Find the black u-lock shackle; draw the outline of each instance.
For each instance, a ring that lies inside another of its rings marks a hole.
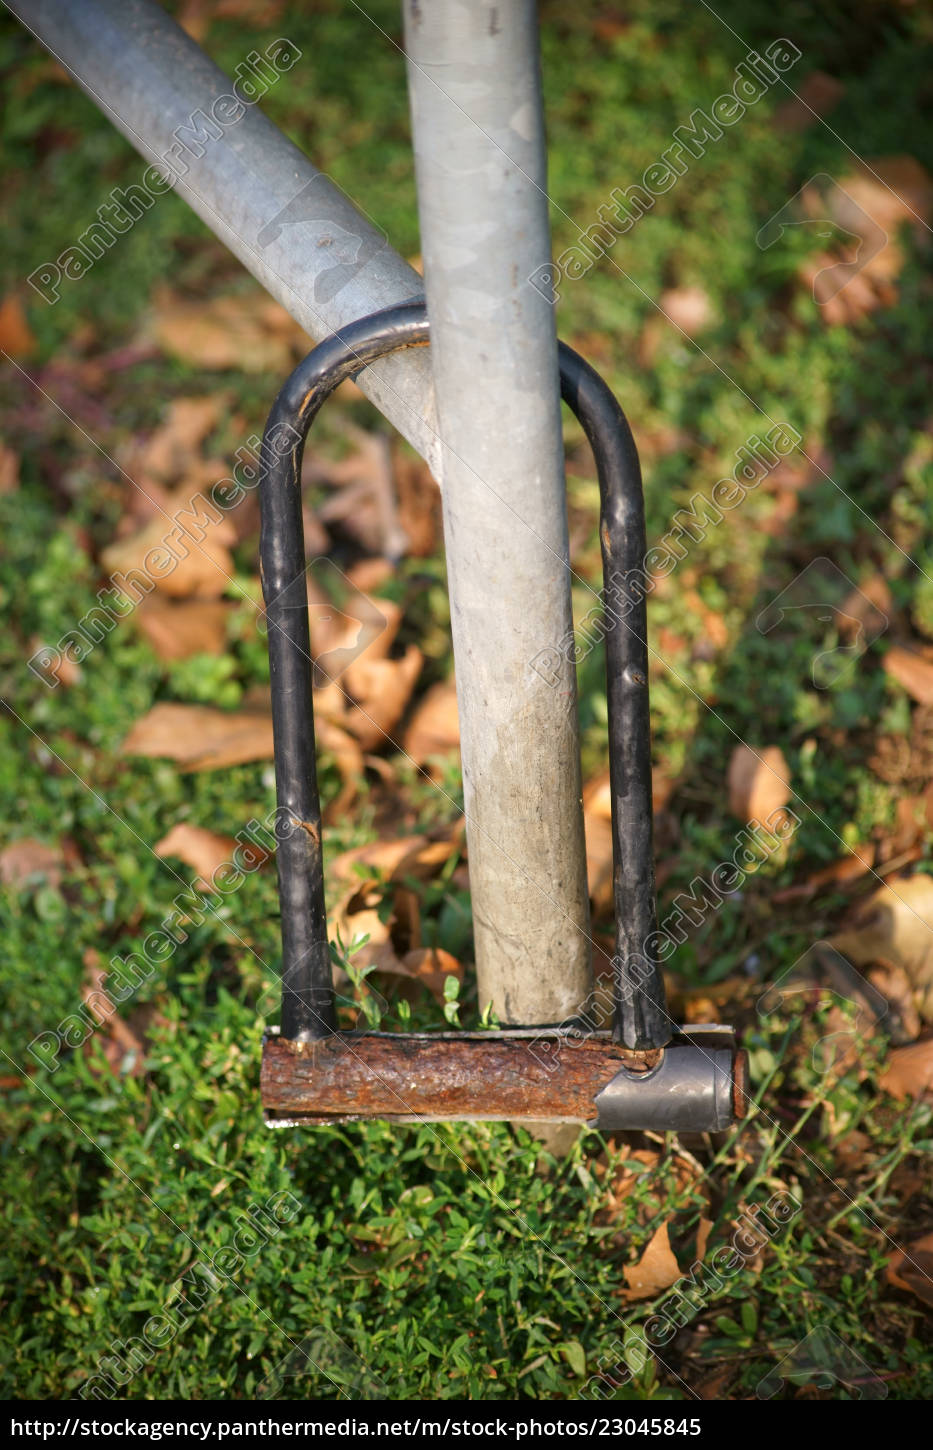
[[[339,383],[389,353],[430,342],[425,304],[415,301],[361,319],[320,343],[300,362],[278,394],[267,421],[261,453],[261,573],[268,628],[277,802],[291,820],[277,851],[282,940],[282,1038],[307,1042],[329,1036],[337,1027],[325,907],[321,813],[316,770],[310,639],[300,478],[305,438],[320,408]],[[651,948],[657,931],[654,861],[645,593],[625,583],[641,578],[646,548],[644,507],[638,455],[627,419],[607,384],[578,354],[561,342],[559,360],[562,396],[582,424],[595,456],[601,500],[600,535],[603,560],[614,894],[616,925],[614,1039],[637,1051],[665,1047],[674,1029],[667,1013],[662,972]],[[621,577],[611,610],[605,581]]]

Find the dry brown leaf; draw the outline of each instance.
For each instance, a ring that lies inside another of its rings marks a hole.
[[[35,634],[30,641],[30,656],[34,657],[41,652],[41,657],[36,663],[47,679],[67,688],[79,682],[82,677],[82,671],[79,665],[68,652],[55,649],[48,650],[44,641]]]
[[[889,245],[901,223],[910,225],[922,241],[933,210],[933,179],[923,165],[912,156],[900,155],[860,162],[857,168],[840,179],[838,192],[834,196],[834,218],[840,225],[860,236],[864,225],[852,202],[888,233]]]
[[[628,1286],[622,1296],[629,1302],[653,1298],[674,1284],[682,1274],[670,1245],[667,1224],[663,1222],[649,1241],[639,1262],[632,1266],[625,1266],[623,1272]]]
[[[398,501],[398,520],[407,539],[406,554],[417,557],[427,557],[435,552],[442,528],[441,494],[437,483],[427,465],[421,460],[403,456],[397,450],[394,456],[394,472]]]
[[[0,850],[0,881],[15,886],[21,886],[35,882],[55,886],[60,881],[64,863],[64,854],[60,847],[48,845],[33,838],[26,837],[11,843]]]
[[[933,1092],[933,1038],[928,1038],[911,1044],[895,1048],[891,1053],[886,1066],[879,1078],[879,1085],[886,1092],[899,1099],[918,1098]]]
[[[338,461],[324,459],[314,454],[307,455],[302,478],[325,482],[333,491],[317,510],[318,517],[326,525],[336,524],[369,554],[394,559],[401,558],[408,550],[408,538],[399,519],[391,446],[387,437],[380,433],[365,432],[346,421],[341,432],[355,445],[353,451],[346,457]]]
[[[245,294],[221,296],[205,302],[182,299],[168,289],[161,289],[156,295],[151,330],[156,342],[166,351],[191,365],[210,370],[287,373],[294,359],[310,350],[311,339],[278,303],[259,290]]]
[[[453,955],[441,948],[419,948],[407,952],[401,960],[402,974],[409,977],[416,986],[426,988],[439,1003],[443,1004],[446,977],[452,975],[461,983],[463,979],[463,967]]]
[[[28,356],[35,350],[36,340],[29,326],[20,297],[15,293],[8,293],[0,303],[0,348],[14,358]]]
[[[19,486],[19,456],[0,441],[0,496],[15,492]]]
[[[286,0],[215,0],[214,13],[219,18],[246,20],[251,27],[260,30],[270,27],[280,19]]]
[[[414,644],[410,644],[400,659],[373,658],[368,651],[357,657],[345,672],[344,681],[354,701],[343,717],[342,723],[355,737],[364,751],[371,751],[385,744],[404,712],[423,665],[423,654]]]
[[[774,812],[787,804],[793,794],[790,788],[791,772],[780,749],[774,746],[755,749],[743,743],[735,747],[729,764],[727,778],[730,812],[742,821],[758,820],[764,824]]]
[[[231,606],[219,600],[196,600],[172,601],[151,596],[143,600],[133,616],[134,622],[161,660],[178,660],[201,654],[222,655],[226,644],[226,626]]]
[[[687,589],[683,596],[683,602],[701,622],[704,638],[699,643],[708,647],[707,654],[703,653],[694,648],[695,657],[709,657],[717,651],[725,647],[729,641],[729,630],[724,618],[707,604],[696,589]]]
[[[316,706],[340,719],[344,712],[347,692],[355,694],[352,670],[359,662],[386,659],[397,634],[402,618],[402,608],[390,600],[372,597],[348,575],[344,577],[357,591],[348,593],[344,600],[345,610],[337,606],[309,574],[308,592],[312,650],[316,663]]]
[[[197,597],[215,599],[222,595],[235,571],[230,547],[237,539],[230,519],[201,495],[174,495],[166,515],[160,512],[134,534],[109,546],[101,555],[102,565],[114,578],[113,582],[134,602],[147,590],[138,578],[123,585],[122,578],[135,570],[149,580],[156,590],[175,598]],[[195,527],[195,534],[204,534],[198,542],[193,535],[185,535],[184,520],[178,523],[178,514],[187,516],[196,512],[206,517],[203,528]]]
[[[714,320],[714,311],[709,296],[703,288],[698,286],[685,286],[666,290],[660,295],[658,306],[674,324],[690,337],[694,337]]]
[[[870,843],[853,848],[849,854],[812,873],[807,879],[772,892],[771,899],[775,904],[787,903],[798,900],[806,900],[825,886],[834,885],[841,887],[860,879],[873,867],[875,859],[875,846]]]
[[[365,935],[370,939],[352,953],[353,968],[373,967],[377,971],[406,975],[392,943],[389,922],[382,920],[379,909],[382,898],[379,887],[361,889],[358,883],[339,900],[329,915],[331,937],[338,936],[349,947],[357,937]]]
[[[339,773],[344,784],[337,797],[330,803],[325,812],[325,820],[331,821],[339,818],[355,798],[364,773],[363,753],[359,742],[328,718],[322,718],[315,721],[315,732],[318,746],[332,754]]]
[[[912,1242],[906,1250],[899,1249],[890,1254],[885,1276],[891,1284],[898,1288],[912,1293],[928,1306],[933,1307],[933,1231]]]
[[[459,748],[459,723],[455,685],[452,680],[435,684],[426,693],[416,708],[403,737],[403,749],[420,766],[434,757],[451,753]]]
[[[346,568],[346,578],[354,587],[365,595],[369,596],[394,576],[396,567],[388,560],[380,557],[360,558]],[[377,607],[382,607],[388,601],[381,599],[371,600]],[[399,619],[402,614],[399,609]]]
[[[195,885],[199,890],[207,892],[220,890],[211,880],[214,871],[222,865],[235,862],[238,845],[235,839],[186,822],[181,822],[172,827],[166,836],[154,846],[154,853],[161,858],[175,857],[183,861],[199,873]],[[253,846],[252,851],[260,849]]]
[[[330,870],[337,881],[361,880],[359,867],[380,872],[387,881],[426,880],[434,876],[459,847],[456,830],[448,840],[432,841],[422,836],[407,837],[389,841],[376,841],[343,853],[333,861]]]
[[[331,702],[320,695],[320,709],[333,709],[338,717],[342,714],[343,683],[352,688],[343,677],[349,666],[359,659],[380,659],[386,657],[397,633],[401,620],[401,608],[392,601],[374,598],[348,574],[343,580],[354,587],[346,591],[341,604],[336,604],[310,571],[307,576],[310,637],[315,664],[315,688],[322,692],[329,683],[339,686]]]
[[[273,757],[272,717],[266,710],[228,712],[206,706],[175,703],[159,703],[133,726],[121,749],[123,755],[173,759],[186,770],[217,769]]]
[[[601,772],[584,786],[583,793],[583,805],[585,814],[590,814],[607,821],[611,820],[611,793],[610,774],[608,769]]]
[[[91,949],[84,957],[86,971],[82,991],[82,998],[86,1008],[97,1025],[97,1031],[83,1042],[83,1051],[92,1061],[98,1048],[102,1050],[110,1071],[115,1075],[141,1076],[144,1070],[145,1043],[135,1026],[147,1023],[158,1014],[150,1005],[137,1008],[132,1014],[133,1022],[123,1019],[106,989],[107,969],[100,966],[98,954]],[[92,1065],[89,1070],[96,1076],[96,1070]]]
[[[611,823],[602,814],[584,809],[584,825],[588,890],[594,916],[598,918],[609,915],[613,905],[613,852]]]
[[[898,297],[896,282],[906,256],[898,237],[902,224],[908,223],[922,242],[933,210],[933,179],[921,164],[908,155],[866,160],[827,191],[814,183],[803,189],[802,201],[805,214],[818,221],[828,214],[853,239],[828,252],[806,259],[800,273],[821,305],[823,320],[830,325],[848,325],[879,307],[891,305]],[[841,263],[854,266],[840,287],[840,274],[834,270]]]
[[[882,964],[866,969],[865,975],[870,984],[888,1004],[889,1014],[884,1026],[890,1036],[892,1045],[898,1046],[913,1042],[921,1033],[923,1024],[917,1009],[914,994],[910,980],[904,970],[889,964]]]
[[[227,393],[207,396],[174,399],[168,406],[164,422],[150,434],[144,443],[131,451],[128,463],[131,472],[149,474],[163,481],[173,482],[181,478],[199,454],[200,446],[215,427],[229,407],[230,398]],[[214,477],[219,479],[225,474],[222,465]]]
[[[896,831],[891,843],[892,852],[900,852],[908,850],[921,840],[929,832],[933,829],[933,783],[920,795],[901,795],[897,801],[896,808]]]
[[[812,71],[800,86],[798,94],[793,95],[776,109],[772,123],[780,130],[794,133],[802,131],[815,123],[834,108],[844,92],[845,85],[834,77],[822,71]]]
[[[886,672],[900,684],[914,700],[925,705],[933,704],[933,662],[910,650],[895,646],[888,650],[883,657],[883,665]]]
[[[886,628],[894,610],[894,603],[889,584],[883,575],[875,574],[859,586],[854,587],[839,607],[834,611],[838,628],[844,636],[849,637],[863,632],[871,639],[877,638]]]
[[[897,878],[874,893],[860,909],[851,926],[831,937],[831,944],[854,965],[861,967],[880,962],[903,970],[910,981],[918,1011],[926,1021],[933,1021],[933,878],[922,873],[909,878]]]
[[[213,6],[210,0],[182,0],[182,4],[176,15],[177,24],[194,40],[200,44],[204,41],[208,31]]]

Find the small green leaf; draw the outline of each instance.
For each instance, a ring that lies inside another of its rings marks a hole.
[[[586,1375],[586,1359],[585,1352],[578,1340],[569,1340],[559,1347],[575,1375],[581,1379]]]

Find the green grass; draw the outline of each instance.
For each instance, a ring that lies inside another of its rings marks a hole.
[[[776,132],[777,86],[581,282],[565,284],[557,320],[616,386],[641,440],[676,432],[672,449],[644,447],[649,536],[657,541],[696,491],[708,492],[765,416],[790,423],[830,460],[784,526],[769,532],[775,502],[762,490],[704,538],[649,605],[653,642],[680,636],[685,649],[652,680],[656,760],[678,784],[663,818],[661,908],[730,854],[737,825],[725,806],[725,765],[736,739],[780,746],[792,768],[801,823],[789,850],[766,861],[670,962],[679,990],[724,980],[723,1013],[742,1028],[761,1109],[738,1135],[688,1145],[586,1135],[565,1156],[504,1125],[266,1131],[258,1107],[258,1017],[279,953],[273,876],[261,871],[201,922],[125,1010],[149,1009],[144,1072],[111,1071],[93,1044],[17,1082],[30,1042],[78,1011],[88,952],[124,956],[160,923],[191,875],[149,849],[182,818],[231,834],[273,807],[268,768],[192,774],[118,754],[129,727],[161,698],[234,705],[268,679],[262,643],[244,622],[225,660],[164,665],[126,628],[89,656],[79,685],[50,692],[24,665],[37,640],[56,641],[91,604],[124,495],[112,458],[128,435],[146,436],[172,397],[229,389],[246,434],[260,427],[280,379],[261,373],[212,375],[154,356],[90,386],[102,413],[83,435],[8,368],[0,385],[4,438],[23,458],[20,491],[1,497],[0,798],[7,836],[73,843],[61,881],[0,890],[4,1224],[0,1268],[7,1349],[1,1383],[9,1395],[58,1398],[76,1393],[104,1358],[179,1300],[178,1277],[234,1243],[246,1210],[292,1194],[296,1212],[181,1313],[182,1325],[119,1392],[129,1397],[334,1396],[359,1373],[396,1398],[576,1398],[599,1368],[620,1364],[618,1399],[745,1397],[811,1331],[837,1337],[897,1399],[933,1392],[923,1305],[885,1282],[886,1256],[929,1228],[931,1109],[894,1103],[877,1088],[885,1040],[864,1043],[860,1065],[817,1071],[813,1047],[832,1026],[827,1009],[793,1000],[772,1018],[755,1012],[756,996],[841,918],[847,898],[830,886],[813,901],[777,909],[772,894],[891,827],[897,792],[871,766],[879,736],[905,736],[917,711],[879,667],[880,649],[907,626],[932,639],[933,455],[928,444],[930,276],[922,248],[909,240],[896,303],[848,328],[828,327],[793,275],[805,243],[763,254],[754,240],[764,221],[818,171],[844,177],[854,156],[826,127]],[[135,339],[160,282],[203,296],[252,286],[179,199],[169,195],[52,309],[23,289],[23,277],[87,227],[100,196],[137,178],[142,164],[81,93],[60,83],[37,46],[7,18],[0,30],[0,59],[6,72],[4,292],[20,291],[39,345],[31,365],[73,367]],[[704,8],[636,0],[622,26],[615,6],[542,7],[555,254],[571,243],[615,187],[633,184],[692,113],[723,91],[747,48],[774,37],[774,8],[749,0],[718,7],[738,38]],[[311,57],[271,90],[263,109],[364,206],[405,256],[419,251],[402,57],[376,28],[334,0],[286,13],[269,32],[214,20],[206,47],[229,70],[252,48],[286,33]],[[919,105],[929,66],[929,17],[881,0],[822,7],[801,1],[783,8],[779,25],[804,51],[791,83],[820,68],[846,85],[831,126],[861,156],[910,153],[933,171],[933,126]],[[705,1260],[731,1237],[740,1212],[790,1193],[803,1206],[760,1257],[706,1297],[654,1359],[641,1352],[638,1333],[658,1304],[624,1302],[624,1273],[664,1222],[682,1270],[696,1262],[699,1216],[713,1223]],[[754,627],[758,613],[812,561],[827,554],[855,585],[883,573],[895,599],[893,626],[830,690],[812,688],[812,658],[839,645],[832,626],[813,618],[770,637]],[[427,648],[425,684],[449,672],[443,558],[405,561],[391,591],[407,605],[403,636]],[[647,366],[637,346],[664,287],[702,285],[717,317],[698,348],[668,327]],[[584,520],[577,570],[591,588],[598,578],[592,468],[570,424],[572,517]],[[451,880],[421,890],[438,944],[469,958],[468,899]],[[603,661],[594,653],[580,667],[585,774],[605,767]],[[393,761],[409,825],[454,821],[461,783],[444,779],[452,803]],[[374,837],[383,800],[373,775],[360,801],[327,837],[332,854]],[[699,604],[725,622],[729,645],[710,655]],[[633,1176],[620,1156],[634,1146],[658,1155]],[[397,39],[397,6],[378,0],[372,14]],[[335,762],[323,756],[324,797],[340,788]],[[420,1006],[414,1020],[440,1024],[440,1009]],[[236,560],[244,579],[256,569],[247,547]],[[293,1353],[304,1342],[321,1372]],[[477,1008],[468,980],[464,1019]],[[858,1393],[836,1382],[827,1398]]]

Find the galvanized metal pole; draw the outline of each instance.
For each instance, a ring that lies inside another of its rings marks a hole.
[[[558,371],[553,308],[527,278],[550,260],[545,147],[534,0],[405,1],[405,33],[432,363],[442,444],[444,510],[480,999],[493,1004],[502,1022],[528,1024],[559,1022],[579,1008],[591,985],[574,669],[563,662],[559,679],[546,679],[531,666],[543,642],[564,642],[572,629]]]
[[[242,78],[237,87],[159,5],[147,0],[10,0],[9,8],[60,62],[138,151],[173,183],[174,189],[316,341],[360,317],[424,294],[418,274],[389,246],[383,233],[267,119],[260,109],[263,85],[274,86],[285,69],[306,74],[318,60],[285,44],[270,59],[255,52],[258,64],[249,65],[250,45],[245,45]],[[427,357],[420,355],[378,362],[359,380],[362,389],[440,475],[433,391]],[[167,187],[154,170],[142,167],[136,192],[126,186],[125,214],[141,216]],[[102,181],[100,197],[89,201],[87,214],[73,218],[77,230],[94,224],[99,239],[101,222],[95,220],[94,203],[110,204],[109,188]],[[63,218],[61,252],[76,243]],[[36,267],[55,266],[55,258],[36,258]],[[119,265],[119,236],[115,238],[112,265]]]

